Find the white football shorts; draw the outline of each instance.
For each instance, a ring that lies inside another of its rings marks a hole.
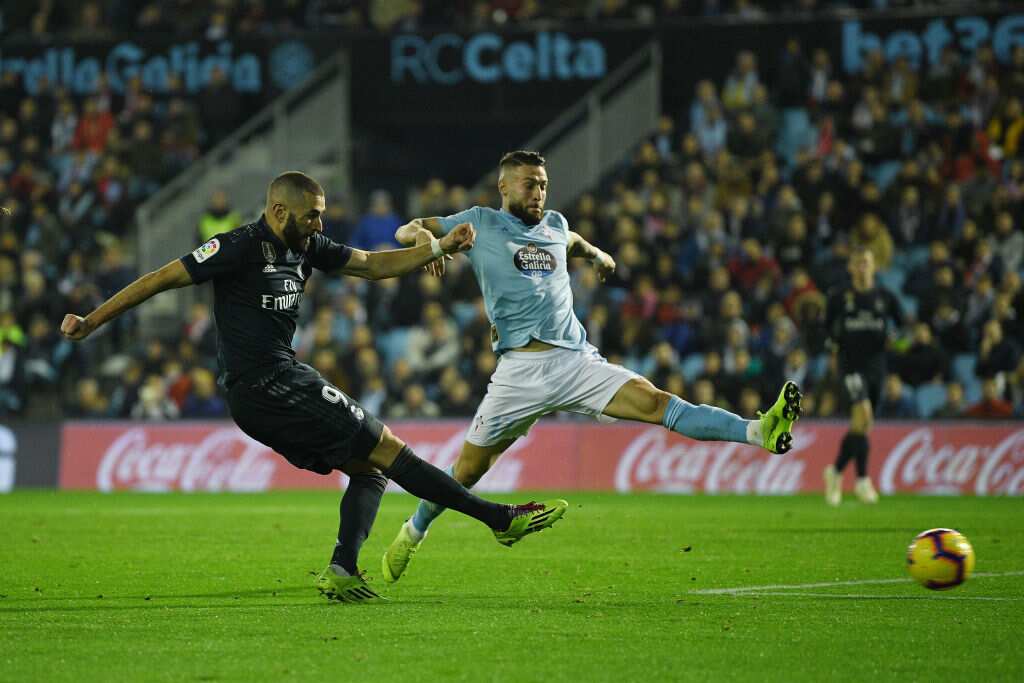
[[[539,352],[506,352],[501,356],[486,393],[467,432],[466,441],[483,447],[525,435],[540,416],[559,411],[572,412],[599,417],[624,383],[641,376],[630,370],[607,362],[593,345],[583,350],[558,348]]]

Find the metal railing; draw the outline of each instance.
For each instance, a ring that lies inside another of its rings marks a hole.
[[[636,53],[584,96],[578,103],[564,112],[519,148],[538,151],[544,155],[550,183],[546,204],[550,208],[561,209],[588,189],[593,187],[638,144],[656,128],[661,109],[661,50],[657,42],[651,42]],[[496,171],[489,173],[474,185],[473,194],[496,185]]]
[[[243,211],[243,220],[252,220],[264,200],[268,181],[284,170],[305,170],[316,176],[333,193],[347,199],[352,195],[349,59],[344,52],[340,52],[319,66],[302,84],[282,95],[177,176],[139,207],[136,214],[138,266],[141,272],[151,271],[196,247],[197,224],[215,188],[226,190],[233,206]],[[198,297],[194,287],[164,293],[139,310],[143,334],[165,334],[179,326],[183,312]]]

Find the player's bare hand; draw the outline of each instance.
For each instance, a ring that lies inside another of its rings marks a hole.
[[[73,340],[80,340],[85,338],[94,331],[95,327],[84,318],[73,314],[67,314],[63,320],[60,329],[62,334],[66,337]]]
[[[613,258],[605,252],[600,251],[593,261],[598,277],[601,282],[605,282],[607,278],[615,272],[616,264]]]
[[[427,264],[424,268],[428,273],[434,276],[440,277],[444,275],[446,268],[445,261],[449,261],[454,258],[450,255],[446,255]]]
[[[469,251],[474,245],[476,234],[474,227],[469,223],[463,223],[456,226],[446,235],[440,239],[440,245],[443,251],[447,254]]]

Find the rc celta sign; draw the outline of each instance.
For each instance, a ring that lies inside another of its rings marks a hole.
[[[595,39],[575,39],[561,32],[538,32],[530,40],[514,40],[493,32],[485,32],[469,36],[447,33],[429,37],[408,34],[395,37],[391,42],[391,79],[395,83],[413,82],[421,84],[454,85],[468,81],[480,83],[587,80],[599,80],[607,74],[605,47]]]

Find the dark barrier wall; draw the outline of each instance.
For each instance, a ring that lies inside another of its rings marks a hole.
[[[60,423],[28,423],[5,421],[0,423],[0,492],[8,490],[11,484],[18,488],[33,487],[54,488],[58,482],[58,464],[61,442]]]

